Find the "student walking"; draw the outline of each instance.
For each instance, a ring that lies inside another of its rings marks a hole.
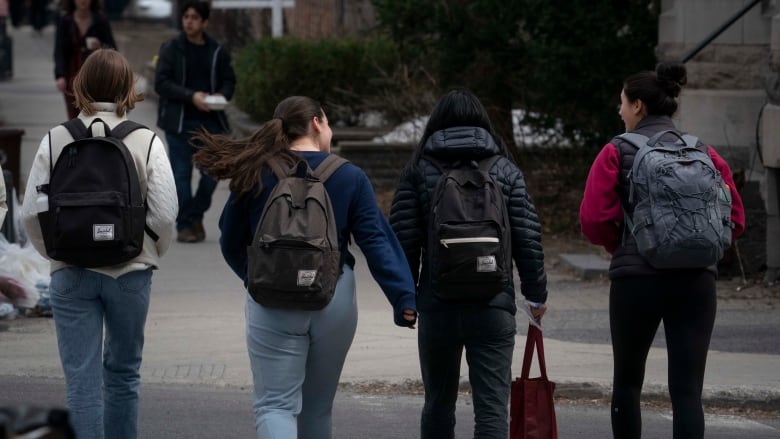
[[[326,439],[331,437],[333,403],[341,371],[357,326],[356,288],[354,271],[355,259],[347,248],[351,236],[365,255],[371,272],[392,305],[395,325],[413,328],[416,320],[413,282],[400,246],[377,204],[371,184],[364,172],[352,163],[341,164],[323,184],[332,205],[340,257],[340,271],[332,299],[321,309],[303,309],[290,302],[284,307],[271,303],[260,304],[248,293],[245,307],[247,344],[254,383],[253,405],[257,438]],[[271,193],[280,182],[277,168],[300,170],[304,163],[315,172],[329,160],[332,133],[325,113],[318,102],[304,96],[292,96],[277,104],[273,117],[249,138],[238,140],[201,133],[196,139],[204,145],[194,156],[195,163],[216,179],[230,179],[231,194],[220,217],[221,249],[227,263],[247,286],[256,281],[248,276],[249,258],[247,248],[257,239],[267,238],[255,235]],[[311,284],[314,277],[308,277],[309,270],[299,270],[298,285]],[[291,206],[300,205],[295,194],[288,200]],[[304,229],[318,229],[316,225],[301,224]]]
[[[177,208],[173,177],[163,144],[150,129],[143,128],[134,130],[123,139],[131,155],[138,177],[141,194],[147,206],[143,247],[137,257],[116,265],[87,268],[51,259],[51,300],[60,357],[66,381],[67,403],[74,429],[79,439],[133,439],[137,437],[137,427],[141,361],[144,342],[144,328],[149,305],[152,271],[160,266],[159,261],[170,245]],[[126,59],[115,50],[99,49],[88,58],[74,80],[75,103],[80,110],[79,119],[85,126],[112,130],[126,120],[126,114],[139,99],[134,90],[133,71]],[[58,154],[73,138],[61,124],[51,130],[43,139],[36,154],[29,176],[22,208],[22,219],[29,239],[39,253],[48,256],[39,214],[49,210],[39,202],[39,189],[47,186],[53,174],[52,170],[59,160],[73,160],[73,155],[62,157]],[[96,240],[104,240],[123,229],[121,225],[117,228],[103,228]]]
[[[206,237],[202,222],[204,213],[209,209],[213,193],[217,182],[202,171],[194,195],[192,188],[192,157],[197,145],[191,143],[193,134],[201,129],[214,135],[229,132],[228,121],[222,109],[226,101],[231,99],[234,91],[235,79],[229,52],[205,32],[210,14],[210,5],[207,1],[189,0],[183,3],[181,10],[182,31],[178,36],[166,42],[161,46],[155,72],[155,89],[159,96],[158,124],[165,132],[178,195],[179,211],[176,224],[178,242],[202,242]],[[216,106],[208,101],[218,97],[225,99]]]
[[[100,0],[63,0],[63,15],[58,21],[56,32],[54,57],[56,85],[59,91],[63,93],[66,104],[68,118],[72,119],[78,116],[79,110],[75,104],[73,81],[85,60],[91,53],[100,48],[117,48],[112,32],[109,21],[103,13]]]
[[[400,241],[417,285],[417,304],[419,312],[418,344],[425,395],[421,424],[421,438],[454,438],[455,408],[459,384],[461,358],[465,347],[475,415],[475,438],[507,438],[508,434],[507,406],[510,394],[512,357],[516,330],[515,315],[517,308],[512,272],[513,260],[520,277],[522,294],[532,305],[532,314],[539,321],[546,309],[547,292],[540,224],[522,173],[509,157],[505,146],[495,132],[484,108],[476,96],[466,90],[454,90],[442,97],[434,108],[412,159],[404,169],[392,204],[390,222]],[[480,190],[496,185],[500,192],[496,199],[472,201],[463,199],[437,205],[439,189],[451,175],[456,181],[477,182]],[[477,223],[472,230],[464,221],[441,225],[431,217],[441,218],[453,206],[470,206],[474,211],[484,205],[488,217],[506,211],[507,225],[499,216],[486,230]],[[446,258],[457,259],[458,246],[466,246],[470,243],[476,244],[475,254],[455,262],[452,272],[443,274]],[[453,170],[486,171],[488,178],[480,174],[454,174]],[[456,278],[450,282],[444,275]],[[469,271],[465,277],[458,274]]]
[[[699,439],[704,436],[704,417],[701,399],[707,353],[716,313],[716,265],[697,268],[656,268],[641,253],[627,220],[634,214],[636,202],[631,195],[629,176],[638,148],[618,136],[606,144],[595,159],[589,173],[580,210],[581,231],[592,244],[603,246],[612,256],[609,272],[610,281],[610,326],[614,359],[613,389],[611,411],[613,435],[617,439],[639,438],[641,434],[640,397],[647,355],[659,324],[663,321],[669,361],[669,385],[673,414],[673,438]],[[625,132],[639,134],[651,138],[658,133],[669,130],[679,133],[671,118],[679,106],[676,100],[687,78],[685,66],[678,63],[661,63],[652,71],[641,72],[625,78],[620,96],[619,114],[625,125]],[[730,218],[733,238],[738,236],[744,231],[745,217],[742,202],[735,186],[729,166],[712,147],[698,144],[696,148],[707,153],[730,193],[731,201]],[[674,134],[666,134],[664,138],[675,138]]]

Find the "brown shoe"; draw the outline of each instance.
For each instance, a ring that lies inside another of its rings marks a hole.
[[[178,232],[177,239],[178,242],[191,243],[197,242],[199,240],[191,228],[186,228]]]
[[[205,240],[206,236],[205,230],[202,223],[200,222],[194,222],[192,226],[192,230],[196,238],[196,242],[200,242]]]

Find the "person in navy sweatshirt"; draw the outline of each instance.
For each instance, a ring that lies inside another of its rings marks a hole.
[[[641,438],[640,394],[643,382],[646,358],[659,325],[663,320],[669,361],[669,388],[673,410],[673,437],[694,439],[704,437],[704,418],[701,400],[707,352],[716,314],[716,267],[680,269],[655,269],[639,253],[636,242],[623,217],[633,213],[635,204],[629,201],[629,176],[637,149],[617,136],[604,146],[594,161],[588,175],[580,211],[581,231],[591,243],[603,246],[612,256],[609,272],[611,282],[609,304],[610,324],[614,361],[614,371],[611,418],[614,439]],[[619,114],[625,125],[625,131],[650,137],[662,131],[677,130],[671,118],[678,106],[676,99],[687,80],[686,66],[678,63],[661,63],[652,71],[641,72],[625,78],[620,97]],[[728,163],[712,148],[699,145],[706,151],[731,192],[732,202],[731,218],[733,238],[744,232],[745,216],[741,198],[736,189]]]
[[[347,162],[323,183],[331,201],[338,233],[339,248],[343,263],[333,299],[322,310],[312,311],[274,308],[256,303],[248,293],[245,307],[247,342],[254,383],[254,402],[255,424],[258,438],[278,437],[330,439],[332,406],[342,368],[356,329],[357,313],[354,269],[355,259],[347,247],[351,234],[365,256],[372,274],[394,308],[394,320],[397,325],[413,328],[416,321],[415,288],[402,248],[378,206],[370,181],[359,167]],[[225,136],[202,133],[197,136],[204,146],[194,155],[195,163],[216,179],[230,179],[231,194],[220,217],[221,249],[227,263],[247,285],[248,248],[251,243],[268,196],[278,181],[268,164],[269,159],[281,160],[292,166],[303,157],[313,171],[329,155],[332,133],[326,116],[319,102],[307,97],[293,95],[280,102],[274,112],[274,116],[249,138],[233,140]]]

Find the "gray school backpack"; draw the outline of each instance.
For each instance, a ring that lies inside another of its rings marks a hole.
[[[676,268],[702,268],[716,264],[730,245],[733,225],[730,219],[731,209],[731,197],[729,188],[724,182],[719,171],[715,167],[705,147],[699,147],[698,138],[669,130],[657,133],[651,138],[635,133],[627,133],[617,136],[638,149],[629,176],[629,203],[635,206],[633,215],[624,215],[628,229],[635,239],[639,252],[653,267],[661,269]],[[674,140],[661,140],[667,134],[675,136]]]
[[[273,160],[269,161],[269,166],[279,180],[278,184],[273,188],[263,209],[252,243],[248,248],[248,259],[247,288],[252,298],[261,305],[276,308],[308,310],[318,310],[324,308],[333,296],[340,271],[340,254],[338,246],[338,233],[330,199],[323,183],[343,164],[348,163],[346,159],[330,154],[313,172],[305,160],[301,160],[290,170]]]
[[[483,159],[479,162],[467,160],[453,163],[441,163],[435,158],[427,155],[423,157],[443,172],[432,194],[427,247],[433,294],[441,300],[457,302],[476,302],[489,300],[507,286],[511,272],[511,232],[506,205],[500,186],[489,174],[489,170],[500,157],[496,155]]]

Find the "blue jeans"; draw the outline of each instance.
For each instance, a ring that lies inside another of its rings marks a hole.
[[[344,361],[353,339],[357,324],[357,310],[354,273],[348,266],[344,266],[343,272],[338,281],[333,299],[326,307],[318,311],[303,311],[268,308],[258,304],[247,294],[246,311],[247,343],[254,383],[253,405],[256,431],[258,439],[330,439],[332,431],[332,407]]]
[[[461,358],[465,347],[475,416],[474,438],[506,439],[508,435],[508,406],[511,382],[511,366],[516,330],[515,318],[510,312],[496,308],[476,308],[472,309],[420,312],[418,327],[418,345],[425,395],[421,421],[421,439],[454,439],[455,407],[458,394]]]
[[[58,347],[66,382],[67,404],[76,436],[80,439],[133,439],[137,437],[137,424],[141,361],[144,341],[144,328],[148,310],[151,286],[151,269],[127,273],[117,279],[81,268],[69,267],[53,272],[51,282],[51,302],[57,334]],[[105,343],[102,337],[105,327]]]
[[[189,134],[175,134],[165,133],[169,149],[169,156],[176,186],[179,209],[176,227],[178,231],[191,228],[194,223],[202,222],[203,216],[210,206],[212,197],[217,185],[216,181],[200,170],[200,177],[194,196],[192,190],[192,176],[193,168],[192,157],[196,149],[189,144]]]

